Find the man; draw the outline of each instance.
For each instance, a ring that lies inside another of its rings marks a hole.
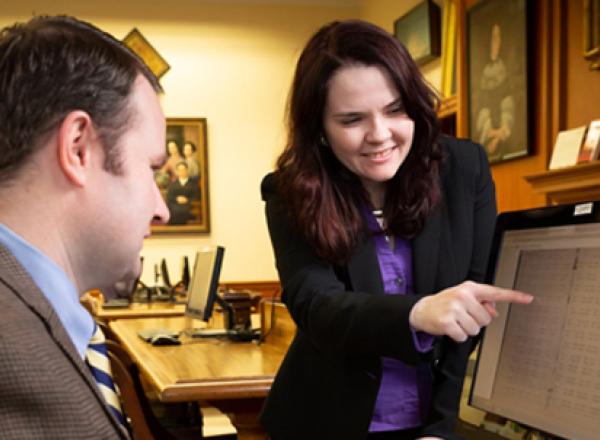
[[[128,438],[127,432],[104,399],[85,359],[85,353],[95,328],[93,321],[79,303],[79,294],[93,288],[102,288],[139,272],[139,253],[152,221],[167,223],[169,214],[153,179],[153,171],[161,167],[165,159],[165,120],[156,95],[159,87],[154,77],[138,59],[114,38],[89,24],[67,17],[37,17],[27,23],[5,28],[0,34],[0,229],[0,430],[2,438],[52,438],[71,439],[94,438]]]
[[[197,180],[190,178],[188,166],[187,162],[181,161],[176,166],[177,179],[170,184],[167,193],[167,201],[171,217],[170,224],[184,224],[193,219],[192,206],[191,201],[200,199],[200,193]]]

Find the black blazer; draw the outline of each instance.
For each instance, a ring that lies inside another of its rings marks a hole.
[[[422,296],[435,293],[469,279],[479,281],[484,279],[496,215],[495,191],[485,153],[481,147],[473,143],[444,137],[441,142],[446,155],[440,173],[443,201],[427,220],[424,229],[412,242],[415,295],[385,295],[373,240],[367,240],[356,250],[346,267],[333,267],[321,260],[296,232],[282,200],[277,194],[273,174],[266,176],[261,187],[269,229],[283,291],[282,297],[298,327],[298,331],[279,370],[263,410],[262,423],[274,439],[325,439],[364,440],[367,434],[381,378],[381,356],[395,357],[411,364],[418,364],[433,376],[433,393],[422,434],[451,439],[458,438],[453,433],[467,360],[473,345],[472,339],[459,345],[448,338],[438,338],[433,354],[421,355],[415,350],[408,322],[410,309]]]

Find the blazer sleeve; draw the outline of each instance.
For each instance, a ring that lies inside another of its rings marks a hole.
[[[423,432],[423,436],[435,436],[450,440],[461,439],[453,433],[458,415],[461,393],[469,355],[478,341],[478,337],[470,338],[465,343],[458,343],[447,337],[440,338],[439,345],[436,349],[437,354],[434,363],[434,373],[433,392],[429,415]],[[496,219],[496,209],[495,188],[491,175],[485,151],[478,145],[471,144],[470,147],[476,147],[475,175],[473,179],[473,202],[470,208],[473,212],[473,223],[471,259],[468,268],[467,279],[482,283],[485,279],[488,260]],[[458,145],[459,148],[473,149],[466,145]],[[462,175],[469,173],[465,170],[460,170],[456,167]],[[460,161],[467,164],[475,161]]]
[[[340,268],[335,268],[319,258],[308,244],[299,235],[284,203],[276,193],[273,174],[263,180],[262,191],[266,204],[266,216],[278,271],[283,290],[282,297],[299,329],[311,342],[315,348],[326,355],[343,356],[393,356],[413,365],[423,358],[415,349],[412,333],[408,323],[408,316],[412,307],[421,297],[414,295],[386,295],[350,290],[338,275]],[[364,270],[378,270],[377,264]]]

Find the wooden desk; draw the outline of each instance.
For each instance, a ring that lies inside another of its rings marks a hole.
[[[153,318],[183,316],[185,311],[185,305],[163,302],[154,302],[152,303],[133,303],[125,308],[103,308],[99,306],[93,309],[93,315],[99,319],[106,322],[118,319]]]
[[[260,346],[254,343],[238,343],[213,339],[192,339],[182,336],[182,346],[151,346],[136,335],[139,330],[150,328],[164,328],[176,331],[186,328],[199,327],[199,323],[183,317],[116,320],[108,325],[134,359],[140,369],[158,393],[159,399],[164,402],[205,401],[227,414],[238,431],[238,440],[261,440],[267,438],[260,426],[258,418],[260,410],[287,348],[277,344],[265,343]]]
[[[104,322],[108,322],[117,319],[142,318],[155,317],[183,316],[185,311],[185,304],[177,304],[166,302],[140,303],[132,303],[128,306],[123,308],[103,308],[104,298],[99,291],[91,291],[84,294],[80,299],[83,306],[97,319]]]

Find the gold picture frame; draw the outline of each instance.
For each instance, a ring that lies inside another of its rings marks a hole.
[[[166,146],[167,160],[161,169],[155,172],[155,180],[170,213],[169,223],[165,225],[152,225],[152,234],[210,233],[210,218],[208,180],[207,123],[206,118],[167,118]]]
[[[142,59],[142,60],[155,76],[159,79],[170,69],[170,65],[166,61],[156,50],[141,33],[137,28],[133,28],[123,39],[123,43]]]

